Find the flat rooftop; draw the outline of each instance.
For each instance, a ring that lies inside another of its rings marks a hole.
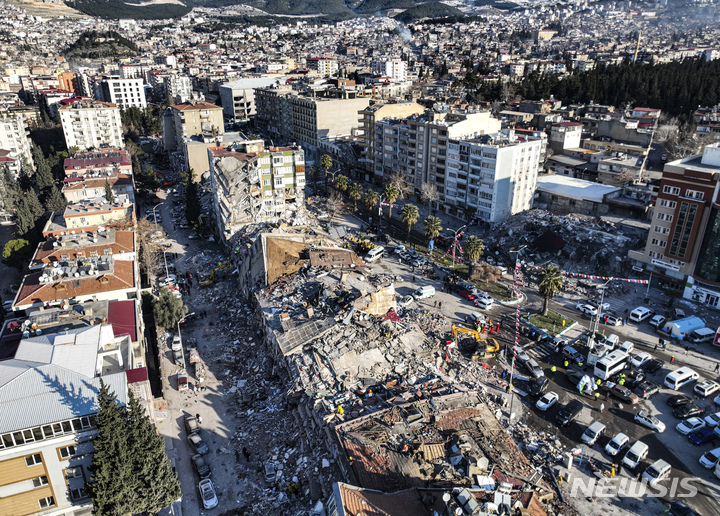
[[[615,187],[593,182],[562,175],[549,175],[537,177],[537,190],[544,191],[567,198],[597,202],[603,202],[604,198],[609,194],[621,191],[622,187]]]

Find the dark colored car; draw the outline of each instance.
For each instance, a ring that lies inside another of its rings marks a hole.
[[[566,369],[565,375],[567,379],[574,387],[577,386],[585,374],[583,371],[575,369]]]
[[[200,454],[192,455],[192,460],[194,468],[201,479],[207,478],[211,476],[211,471],[210,467]]]
[[[461,284],[450,283],[449,285],[449,289],[453,292],[459,293],[460,292],[466,290],[464,286],[460,285]]]
[[[678,500],[672,500],[674,501],[665,502],[665,504],[670,510],[670,516],[699,516],[699,514],[692,510],[685,502]]]
[[[714,442],[717,436],[713,428],[703,428],[689,434],[688,437],[689,441],[693,444],[698,445]]]
[[[560,426],[567,426],[579,416],[581,412],[583,407],[582,403],[576,400],[572,400],[561,408],[556,417],[556,423]]]
[[[689,403],[676,407],[673,411],[673,415],[678,418],[682,419],[686,419],[690,417],[698,416],[705,411],[694,403]]]
[[[684,405],[688,404],[693,403],[692,398],[686,395],[682,394],[677,394],[679,395],[674,395],[668,398],[667,402],[669,406],[675,408]]]
[[[209,449],[207,445],[200,436],[198,432],[188,435],[187,438],[188,442],[193,449],[197,454],[204,455],[208,453]]]
[[[634,390],[635,394],[644,399],[649,399],[653,395],[659,392],[661,387],[657,382],[651,381],[646,380],[638,385]]]
[[[653,374],[661,370],[666,363],[662,360],[657,359],[653,359],[644,364],[644,369],[647,374]]]
[[[546,376],[542,376],[533,381],[530,385],[529,389],[529,393],[534,396],[539,396],[544,393],[547,388],[549,384],[549,380]]]
[[[625,387],[633,389],[639,385],[646,380],[646,373],[639,369],[635,369],[626,373],[625,382]]]

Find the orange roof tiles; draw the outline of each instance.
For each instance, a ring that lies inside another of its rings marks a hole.
[[[134,252],[134,233],[131,231],[116,231],[115,234],[114,242],[105,242],[99,241],[97,244],[85,246],[61,247],[53,247],[53,242],[49,241],[40,242],[34,258],[30,265],[48,264],[61,261],[61,255],[65,254],[69,255],[71,260],[77,259],[77,251],[84,251],[85,257],[89,257],[92,250],[97,251],[98,256],[104,256],[104,249],[108,248],[112,249],[112,255],[119,254],[121,252],[130,253]],[[82,238],[82,234],[77,237]]]

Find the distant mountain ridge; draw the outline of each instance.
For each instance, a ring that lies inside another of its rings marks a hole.
[[[64,0],[67,5],[88,15],[113,19],[127,18],[142,19],[161,19],[182,17],[194,7],[224,7],[232,5],[245,4],[262,10],[271,15],[325,15],[345,18],[360,15],[380,14],[392,9],[410,9],[423,16],[444,16],[462,14],[458,9],[430,0],[180,0],[181,3],[151,3],[139,5],[142,0],[131,0],[127,2],[120,0]]]

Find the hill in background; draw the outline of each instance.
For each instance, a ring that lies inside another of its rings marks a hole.
[[[82,58],[91,59],[111,57],[126,57],[136,55],[138,48],[133,42],[125,38],[116,32],[112,31],[105,32],[87,31],[80,35],[78,39],[71,45],[65,53],[65,57],[69,59],[76,58]]]

